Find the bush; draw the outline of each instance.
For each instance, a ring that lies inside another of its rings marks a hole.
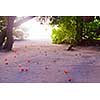
[[[100,35],[100,19],[96,19],[96,17],[93,18],[93,16],[91,17],[89,16],[85,18],[88,18],[89,21],[84,21],[81,16],[60,16],[58,17],[54,17],[50,24],[51,24],[53,28],[52,29],[52,42],[55,43],[67,43],[74,44],[78,44],[85,40],[88,40],[90,42],[96,40],[97,40],[97,39]],[[89,20],[89,18],[92,18],[92,20]],[[57,28],[54,27],[57,26]]]
[[[95,19],[95,20],[89,23],[84,23],[84,26],[83,29],[85,30],[83,31],[83,37],[85,40],[90,40],[90,41],[95,39],[97,39],[99,34],[97,33],[97,30],[99,29],[100,26],[100,20]],[[100,31],[100,30],[99,30]],[[100,32],[99,33],[100,33]]]
[[[52,31],[52,37],[51,35],[52,39],[53,44],[54,43],[59,43],[57,44],[62,43],[68,43],[73,44],[77,42],[76,39],[77,34],[76,36],[77,33],[76,28],[76,23],[75,18],[77,17],[73,17],[67,16],[69,17],[59,17],[59,18],[56,22],[56,23],[51,26],[53,26]],[[55,27],[57,23],[57,28],[55,28]]]

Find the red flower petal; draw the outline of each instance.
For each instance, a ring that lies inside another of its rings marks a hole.
[[[8,62],[5,62],[6,65],[8,65]]]
[[[4,61],[7,61],[7,58],[5,58]]]
[[[68,71],[66,70],[63,71],[65,72],[63,73],[68,74]]]
[[[13,57],[16,58],[16,56]]]
[[[19,63],[18,67],[22,67],[21,63],[20,65]]]
[[[29,60],[26,62],[30,63],[30,60]]]
[[[48,67],[45,67],[45,69],[48,69]]]
[[[29,69],[25,69],[26,73],[28,70]]]
[[[67,80],[70,82],[73,80],[70,78]]]
[[[21,69],[21,72],[25,71],[23,70],[25,69]]]

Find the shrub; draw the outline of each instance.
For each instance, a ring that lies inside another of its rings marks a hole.
[[[76,24],[75,17],[71,16],[73,17],[67,16],[68,17],[63,16],[62,17],[58,17],[60,18],[56,21],[56,23],[51,26],[53,26],[52,33],[52,37],[51,35],[53,43],[68,43],[73,44],[77,42],[76,39],[77,34],[76,36],[77,33],[76,28]],[[57,24],[57,28],[53,27]]]
[[[85,16],[87,17],[83,16],[85,17],[85,21],[83,20],[81,16],[61,16],[57,17],[54,17],[50,24],[51,24],[53,28],[52,29],[52,42],[55,43],[66,43],[75,44],[79,43],[78,44],[85,40],[88,40],[90,42],[96,40],[97,40],[98,36],[100,36],[100,19],[97,19],[97,17],[91,16],[93,17],[89,16]],[[57,28],[54,27],[57,26]],[[86,19],[87,18],[89,19]]]

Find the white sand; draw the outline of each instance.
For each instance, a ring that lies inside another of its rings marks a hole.
[[[67,45],[52,45],[52,44],[45,41],[35,42],[37,41],[18,41],[16,42],[15,42],[13,50],[14,50],[14,52],[2,53],[0,53],[0,82],[3,83],[16,83],[14,82],[21,83],[19,82],[28,83],[38,83],[36,82],[43,83],[68,83],[73,82],[71,83],[82,82],[100,82],[100,50],[94,49],[94,47],[76,47],[74,51],[66,51]],[[28,71],[22,71],[24,72],[19,71],[23,68],[24,69],[28,69]],[[64,70],[69,72],[66,75],[64,72]],[[19,63],[22,67],[18,67]],[[8,64],[9,65],[4,64],[7,62]],[[4,61],[6,60],[7,58],[7,61]]]

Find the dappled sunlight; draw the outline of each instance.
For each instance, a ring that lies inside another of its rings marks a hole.
[[[37,19],[32,19],[24,23],[20,26],[23,31],[24,28],[24,32],[29,35],[28,36],[26,39],[35,40],[46,40],[51,41],[51,29],[49,25],[47,24],[42,25],[44,24],[39,24],[41,23],[35,20]]]

